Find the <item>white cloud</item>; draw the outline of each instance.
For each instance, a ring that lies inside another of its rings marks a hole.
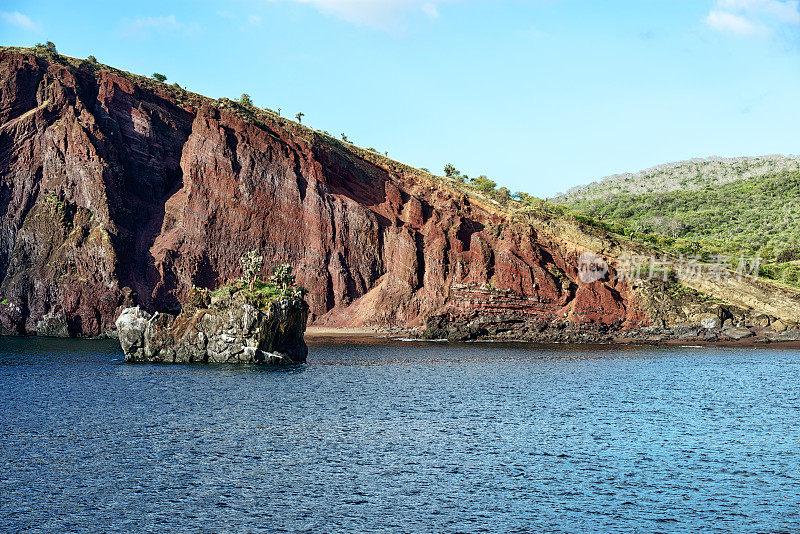
[[[188,24],[178,21],[175,16],[173,14],[163,17],[144,17],[124,22],[122,26],[122,34],[133,37],[145,37],[155,33],[163,33],[170,32],[174,33],[191,34],[196,33],[199,28],[196,23],[190,23]]]
[[[323,12],[330,14],[359,25],[388,28],[397,27],[404,16],[408,14],[421,13],[431,19],[439,18],[438,4],[449,0],[292,0],[296,2],[312,5]]]
[[[781,1],[779,0],[718,0],[718,6],[723,9],[735,11],[743,11],[758,15],[760,13],[773,16],[778,20],[785,23],[790,24],[800,25],[800,1],[796,0]]]
[[[422,11],[431,19],[435,19],[439,17],[439,12],[437,6],[431,2],[427,2],[421,6]]]
[[[40,32],[41,30],[40,26],[34,22],[27,16],[18,12],[0,12],[0,20],[8,24],[16,26],[24,30],[36,32]]]
[[[763,35],[769,33],[768,29],[762,25],[754,23],[743,16],[722,11],[714,10],[710,12],[705,21],[708,26],[718,31],[731,33],[743,36],[752,36]]]
[[[248,20],[249,24],[257,26],[261,24],[263,20],[261,16],[256,14],[252,14],[248,16]]]
[[[772,34],[776,29],[788,26],[795,31],[800,30],[800,0],[716,0],[716,4],[705,19],[706,24],[714,30],[742,36],[764,36]]]

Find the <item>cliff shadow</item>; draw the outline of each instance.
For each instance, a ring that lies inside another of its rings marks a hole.
[[[105,178],[109,201],[110,217],[120,230],[115,244],[120,262],[117,273],[121,285],[127,285],[135,290],[142,305],[149,308],[156,306],[174,309],[178,302],[172,291],[175,281],[164,279],[169,277],[151,254],[151,248],[163,230],[166,201],[183,187],[183,174],[180,163],[184,147],[192,131],[193,114],[147,91],[138,91],[133,95],[113,89],[97,93],[94,109],[98,124],[103,135],[102,141],[95,139],[111,170]],[[149,127],[144,129],[141,125],[143,112],[149,121]],[[163,291],[162,286],[172,286]]]
[[[325,171],[322,180],[327,187],[330,193],[337,194],[347,197],[364,206],[373,207],[384,203],[386,199],[386,183],[389,179],[388,173],[385,169],[351,154],[346,148],[337,146],[339,142],[334,139],[325,143],[315,143],[312,148],[314,157]]]

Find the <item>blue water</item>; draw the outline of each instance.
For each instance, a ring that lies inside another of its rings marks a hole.
[[[778,532],[800,529],[800,351],[743,349],[568,347],[555,348],[473,344],[311,345],[310,364],[287,370],[233,367],[130,365],[113,342],[1,339],[0,348],[0,530],[6,532]]]

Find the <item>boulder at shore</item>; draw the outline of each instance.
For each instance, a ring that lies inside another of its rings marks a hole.
[[[279,365],[305,362],[308,350],[304,337],[309,307],[303,300],[274,300],[259,310],[243,299],[234,297],[218,300],[205,307],[187,306],[178,316],[159,312],[152,315],[137,307],[125,308],[116,321],[119,338],[127,362],[199,363],[253,363]]]

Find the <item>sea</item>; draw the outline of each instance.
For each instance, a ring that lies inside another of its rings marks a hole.
[[[122,532],[187,533],[501,533],[800,532],[800,351],[789,349],[588,345],[454,344],[375,339],[319,339],[310,343],[309,363],[290,367],[128,364],[115,341],[1,338],[0,343],[0,533]]]

